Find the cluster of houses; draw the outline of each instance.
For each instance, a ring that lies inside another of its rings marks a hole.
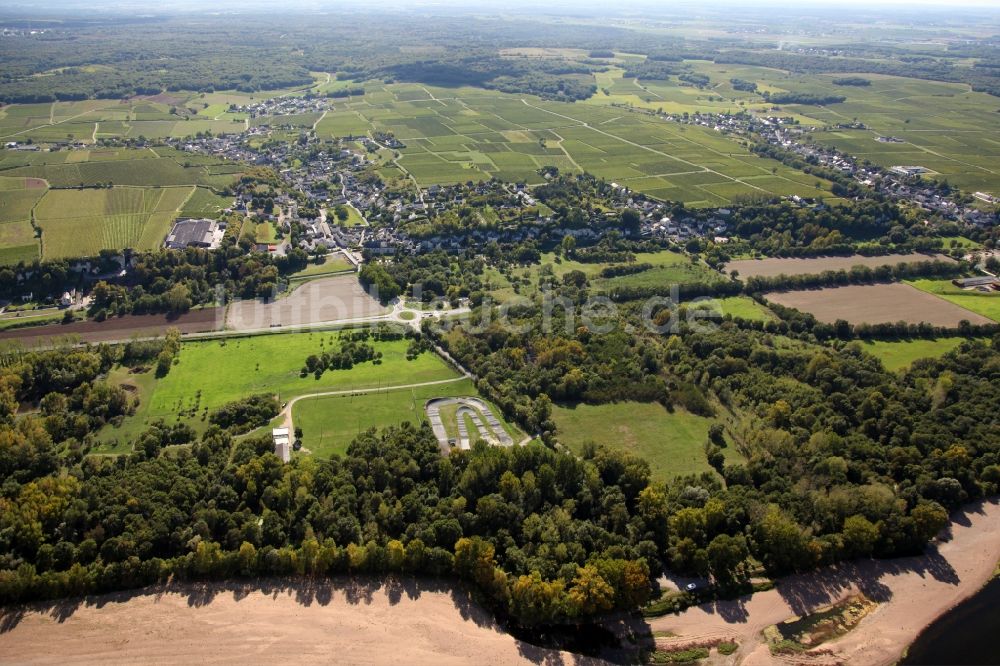
[[[512,242],[572,235],[583,241],[600,237],[608,215],[617,216],[623,211],[608,213],[595,212],[590,225],[575,229],[557,229],[551,218],[541,215],[527,186],[493,181],[446,186],[431,186],[417,192],[387,189],[379,180],[361,176],[372,164],[365,151],[403,147],[391,134],[377,133],[373,137],[348,138],[333,146],[307,135],[302,142],[263,142],[259,148],[247,139],[271,131],[267,124],[259,124],[235,135],[189,139],[178,143],[181,150],[214,154],[228,159],[273,167],[280,175],[287,193],[274,202],[285,212],[273,220],[289,232],[293,222],[300,224],[294,243],[311,253],[340,248],[360,248],[370,255],[391,255],[399,251],[414,253],[438,249],[455,250],[490,242]],[[666,114],[641,110],[669,121],[697,125],[725,133],[751,137],[794,153],[811,163],[839,171],[894,200],[906,200],[949,219],[984,225],[996,223],[996,215],[972,206],[965,206],[916,176],[925,171],[922,167],[883,168],[860,162],[831,148],[803,143],[803,134],[816,128],[802,128],[793,118],[748,114]],[[727,242],[727,209],[688,214],[687,219],[671,219],[667,206],[613,184],[612,200],[621,209],[632,209],[640,214],[642,236],[682,243],[697,236]],[[470,229],[464,233],[412,238],[404,228],[464,204],[474,197],[489,197],[491,207],[509,222]],[[276,116],[315,111],[325,107],[327,99],[276,98],[238,109],[259,116]],[[329,212],[341,205],[351,205],[367,219],[383,223],[376,227],[342,227],[329,218]],[[299,217],[300,205],[321,213],[315,218]],[[236,203],[250,212],[249,195]]]
[[[263,100],[252,104],[244,105],[230,104],[229,112],[240,113],[247,113],[251,119],[262,117],[287,116],[311,113],[321,113],[333,107],[331,103],[327,98],[310,97],[282,96]]]

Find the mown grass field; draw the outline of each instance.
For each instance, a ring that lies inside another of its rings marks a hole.
[[[257,392],[278,394],[282,400],[298,395],[325,390],[365,389],[453,378],[458,375],[435,354],[425,353],[410,361],[406,360],[407,340],[372,343],[376,350],[383,353],[382,364],[363,363],[350,370],[328,371],[318,380],[310,375],[303,379],[298,375],[308,355],[337,348],[337,332],[310,332],[295,334],[281,334],[183,343],[178,362],[158,384],[150,406],[153,416],[176,414],[178,410],[190,409],[193,387],[200,389],[199,408],[212,408]]]
[[[332,396],[302,399],[295,404],[293,415],[295,426],[303,429],[303,447],[313,455],[323,458],[345,453],[348,445],[357,435],[372,427],[380,428],[405,422],[421,423],[426,421],[425,406],[428,400],[438,397],[479,396],[472,381],[466,378],[456,382],[431,386],[347,396]],[[524,435],[509,424],[503,423],[517,442]],[[494,408],[494,413],[502,420],[502,414]]]
[[[720,306],[723,315],[730,315],[734,318],[740,318],[752,321],[776,321],[778,318],[771,310],[750,298],[746,296],[735,296],[718,299],[715,299]]]
[[[341,220],[336,213],[335,209],[328,210],[327,223],[348,227],[364,225],[365,221],[358,210],[353,205],[345,205],[341,207],[347,214],[346,219]],[[339,209],[340,207],[335,207]]]
[[[305,278],[332,273],[353,271],[355,266],[339,252],[335,254],[322,257],[321,263],[315,263],[311,261],[305,268],[291,275],[289,279]]]
[[[870,341],[859,343],[866,352],[880,359],[887,370],[893,371],[908,367],[916,360],[924,358],[937,358],[958,347],[966,339],[959,337],[947,337],[930,340],[921,339],[913,340],[891,341]]]
[[[679,475],[694,474],[713,470],[708,464],[703,448],[712,419],[696,416],[678,408],[672,413],[658,403],[623,402],[618,404],[563,406],[555,406],[551,415],[558,428],[557,439],[576,453],[581,452],[584,444],[590,441],[625,450],[648,461],[655,477],[666,482]],[[723,450],[728,460],[735,460],[738,456],[730,446]]]
[[[407,340],[370,343],[383,354],[382,364],[365,363],[348,370],[327,371],[318,381],[312,375],[302,378],[298,375],[308,355],[336,348],[337,332],[308,332],[184,342],[176,363],[166,377],[156,379],[151,372],[132,374],[123,367],[112,372],[111,380],[136,386],[141,402],[136,415],[125,419],[120,428],[107,427],[99,435],[102,442],[127,441],[158,418],[170,423],[184,421],[200,431],[207,427],[207,414],[221,405],[253,394],[266,393],[278,395],[282,401],[298,395],[324,391],[367,389],[457,378],[458,374],[433,353],[427,352],[410,361],[406,360]]]
[[[908,283],[921,290],[935,295],[970,311],[988,318],[996,322],[1000,322],[1000,292],[983,293],[983,292],[963,290],[953,285],[950,280],[939,280],[923,279],[908,281]]]

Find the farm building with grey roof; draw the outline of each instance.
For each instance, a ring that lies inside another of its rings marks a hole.
[[[183,249],[189,247],[196,247],[214,249],[220,245],[224,234],[225,226],[217,221],[208,219],[183,219],[176,222],[167,237],[164,246],[169,249]]]

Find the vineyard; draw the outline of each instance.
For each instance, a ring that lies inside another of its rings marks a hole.
[[[49,259],[96,255],[102,249],[151,249],[159,246],[180,210],[194,191],[194,187],[154,188],[115,187],[109,189],[87,190],[50,190],[40,202],[35,211],[36,222],[43,232],[43,257]]]

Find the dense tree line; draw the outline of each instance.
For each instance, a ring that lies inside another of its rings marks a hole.
[[[125,277],[108,277],[93,284],[90,314],[100,319],[110,316],[166,312],[181,313],[195,306],[215,304],[218,298],[246,298],[273,297],[283,276],[302,269],[307,265],[308,255],[299,248],[291,249],[285,257],[275,257],[261,253],[248,253],[246,247],[225,243],[222,248],[215,250],[188,248],[184,250],[163,250],[124,254],[131,264]],[[0,295],[11,299],[30,292],[35,299],[58,298],[69,286],[85,286],[84,278],[70,270],[70,263],[63,260],[35,262],[0,269]],[[121,265],[111,261],[116,273]],[[109,256],[117,253],[104,251]]]
[[[9,479],[0,490],[0,598],[4,603],[132,588],[172,578],[203,580],[266,575],[322,575],[340,573],[402,573],[456,576],[476,587],[489,606],[525,625],[579,619],[614,610],[634,608],[649,599],[658,541],[663,543],[662,496],[651,487],[646,463],[604,449],[583,460],[536,445],[506,449],[480,445],[442,458],[431,429],[406,425],[381,433],[367,432],[351,444],[346,455],[326,462],[303,458],[285,466],[273,455],[269,438],[237,440],[214,425],[196,442],[189,430],[156,424],[139,438],[146,444],[118,461],[106,458],[62,459],[35,416],[15,422],[5,419],[0,440],[0,462]]]
[[[231,429],[237,433],[243,433],[265,425],[279,413],[279,406],[277,398],[272,394],[255,394],[226,404],[212,411],[208,417],[209,422],[225,429]]]
[[[514,334],[497,325],[473,332],[457,325],[444,327],[439,339],[480,378],[480,387],[514,418],[532,418],[540,401],[656,400],[708,415],[720,405],[741,415],[706,445],[706,454],[725,479],[725,488],[705,477],[684,491],[703,500],[668,516],[670,531],[665,561],[672,569],[726,578],[712,563],[712,552],[736,552],[731,575],[738,575],[747,552],[773,572],[801,570],[842,558],[866,555],[887,556],[918,552],[945,522],[947,510],[996,491],[1000,476],[1000,439],[993,413],[1000,405],[990,386],[1000,378],[1000,356],[992,345],[970,342],[941,359],[920,361],[902,375],[885,372],[878,361],[853,344],[832,349],[811,342],[792,349],[776,349],[772,337],[781,324],[743,326],[724,320],[710,332],[696,332],[685,324],[667,337],[621,331],[592,336],[584,327],[556,327],[556,332]],[[728,464],[717,452],[720,445],[735,447],[746,462]],[[997,334],[996,327],[964,327],[963,335]],[[653,389],[645,398],[633,389],[638,382]],[[523,312],[518,325],[540,315]],[[801,329],[804,342],[813,332]],[[542,434],[558,439],[558,430]]]
[[[840,95],[827,95],[807,93],[785,92],[772,93],[766,90],[763,94],[764,99],[770,103],[777,104],[792,104],[815,105],[820,106],[845,102],[847,97]]]

